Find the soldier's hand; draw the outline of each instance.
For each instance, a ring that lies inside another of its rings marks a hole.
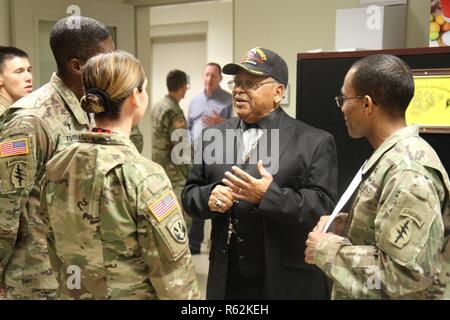
[[[317,245],[322,239],[327,238],[328,238],[334,235],[333,233],[326,233],[315,231],[309,233],[308,238],[306,241],[305,258],[305,262],[309,264],[315,264],[314,253],[315,255],[315,250]]]
[[[326,224],[330,217],[330,215],[325,215],[321,216],[319,221],[314,228],[313,231],[318,232],[322,232]]]
[[[343,234],[348,218],[348,213],[346,213],[342,212],[338,214],[332,224],[333,229],[332,230],[334,234],[341,235]]]
[[[230,188],[222,185],[217,185],[211,193],[208,203],[208,205],[211,211],[216,212],[224,213],[232,207],[234,202],[234,199],[232,194]]]
[[[340,235],[343,233],[348,217],[348,213],[341,212],[336,216],[331,225],[331,231],[335,234]],[[313,231],[322,232],[324,228],[330,217],[330,215],[325,215],[320,217],[320,219],[316,226],[314,227]]]

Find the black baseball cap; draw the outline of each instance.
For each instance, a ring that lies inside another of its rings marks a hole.
[[[231,75],[236,75],[239,69],[241,68],[252,74],[270,76],[281,83],[286,87],[288,82],[288,68],[286,62],[279,55],[272,51],[264,48],[257,47],[249,50],[244,56],[239,63],[232,63],[228,64],[223,67],[223,73]]]

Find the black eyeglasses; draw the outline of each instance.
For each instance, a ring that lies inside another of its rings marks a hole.
[[[357,99],[361,99],[365,97],[363,96],[347,97],[343,95],[339,95],[334,98],[338,107],[341,108],[342,108],[346,100]]]
[[[228,87],[232,90],[233,90],[239,87],[240,87],[244,90],[256,90],[260,87],[267,84],[276,84],[279,82],[273,81],[266,82],[254,83],[246,81],[232,80],[228,82],[227,81]]]

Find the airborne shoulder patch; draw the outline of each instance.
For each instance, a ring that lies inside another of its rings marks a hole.
[[[163,221],[166,218],[174,211],[177,209],[177,203],[171,191],[167,191],[167,192],[163,194],[163,196],[149,206],[149,209],[155,219],[159,222]]]
[[[29,154],[30,151],[28,138],[22,138],[18,139],[5,141],[0,143],[0,158],[2,158],[20,155],[24,155]]]

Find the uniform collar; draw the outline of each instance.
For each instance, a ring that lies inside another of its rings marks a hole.
[[[134,144],[132,143],[130,139],[120,134],[116,133],[101,133],[88,131],[86,132],[76,132],[70,133],[65,135],[65,140],[70,143],[76,142],[87,143],[91,143],[109,145],[120,145],[129,146],[135,148]]]
[[[84,125],[88,125],[89,121],[87,113],[82,109],[78,99],[73,92],[73,91],[68,88],[62,80],[55,72],[51,78],[50,83],[54,88],[60,95],[71,111],[75,117],[78,123]]]
[[[371,168],[375,166],[375,165],[382,156],[393,147],[401,140],[411,137],[419,137],[419,126],[415,125],[413,126],[408,126],[398,130],[384,141],[375,151],[364,166],[362,173],[364,174],[368,172]]]

